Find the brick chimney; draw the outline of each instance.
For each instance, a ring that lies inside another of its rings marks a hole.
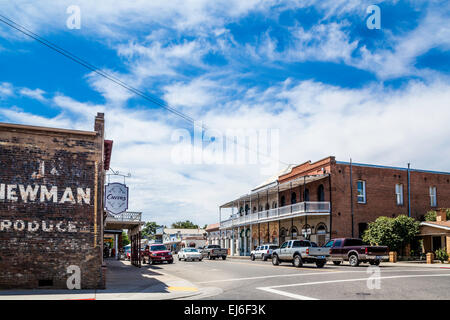
[[[437,208],[436,215],[436,221],[445,221],[447,220],[446,213],[447,209],[445,208],[439,208],[438,210]]]

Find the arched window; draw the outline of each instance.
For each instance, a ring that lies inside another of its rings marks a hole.
[[[277,202],[275,201],[273,201],[272,206],[273,210],[275,208],[277,208]]]
[[[286,235],[286,230],[285,228],[281,228],[280,231],[280,244],[284,243],[286,239],[287,233]]]
[[[262,204],[261,206],[260,204],[258,210],[259,212],[263,210]]]
[[[253,207],[253,212],[256,212],[257,210],[256,211],[256,207],[257,206]]]
[[[293,226],[292,226],[290,230],[290,233],[291,237],[297,237],[298,233],[298,231],[297,227]]]
[[[327,232],[327,226],[323,223],[319,223],[318,225],[317,223],[316,229],[316,233],[319,234],[326,234]]]
[[[322,183],[321,185],[319,185],[317,192],[317,200],[320,202],[326,201],[325,200],[324,187]]]
[[[239,214],[242,215],[244,210],[242,206],[241,206],[239,210]]]
[[[309,190],[307,187],[304,191],[304,201],[309,201]]]
[[[280,203],[280,207],[286,206],[285,205],[285,196],[283,196],[285,195],[281,196]]]
[[[269,203],[266,203],[265,210],[269,210],[270,208],[270,207]]]
[[[250,209],[248,204],[246,204],[245,207],[245,215],[247,215],[249,211],[249,209]]]
[[[291,195],[291,204],[295,204],[297,201],[296,197],[296,193],[294,192],[292,192]]]

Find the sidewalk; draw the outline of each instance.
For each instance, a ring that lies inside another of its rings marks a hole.
[[[0,300],[95,300],[109,300],[113,299],[118,300],[126,299],[145,300],[157,300],[186,298],[204,294],[201,289],[196,287],[190,282],[174,276],[162,273],[157,265],[145,265],[140,268],[134,267],[128,261],[106,260],[107,267],[106,284],[107,289],[103,290],[8,290],[0,291]]]

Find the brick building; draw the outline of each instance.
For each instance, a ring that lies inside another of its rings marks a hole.
[[[104,115],[99,113],[95,119],[94,131],[79,131],[0,123],[0,213],[0,288],[67,288],[68,267],[72,265],[81,268],[81,288],[104,288],[104,275],[102,271],[103,223],[104,214],[103,203],[103,190],[105,172],[108,168],[112,141],[104,141]]]
[[[286,240],[307,238],[321,245],[333,237],[360,237],[366,228],[368,223],[380,216],[394,217],[403,214],[419,219],[429,210],[439,207],[450,207],[450,173],[337,161],[332,156],[313,163],[309,161],[295,166],[290,165],[276,176],[270,179],[247,194],[220,206],[220,217],[224,216],[224,211],[228,210],[231,217],[220,221],[221,237],[221,245],[231,249],[232,254],[248,255],[251,249],[263,243],[271,243],[280,244]]]

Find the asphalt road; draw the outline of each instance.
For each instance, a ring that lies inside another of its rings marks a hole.
[[[216,299],[235,300],[248,299],[252,300],[265,299],[281,299],[285,300],[300,299],[342,299],[357,300],[378,299],[399,300],[422,299],[450,299],[450,268],[430,268],[419,266],[394,267],[381,265],[379,269],[362,263],[359,267],[351,267],[347,265],[336,266],[329,264],[319,270],[315,265],[306,265],[301,268],[296,268],[288,263],[284,263],[279,266],[273,266],[270,260],[266,262],[235,259],[228,259],[224,261],[220,260],[193,262],[177,261],[170,265],[166,264],[153,266],[144,265],[143,268],[154,268],[161,272],[182,278],[192,283],[205,293],[196,297],[198,299]]]

